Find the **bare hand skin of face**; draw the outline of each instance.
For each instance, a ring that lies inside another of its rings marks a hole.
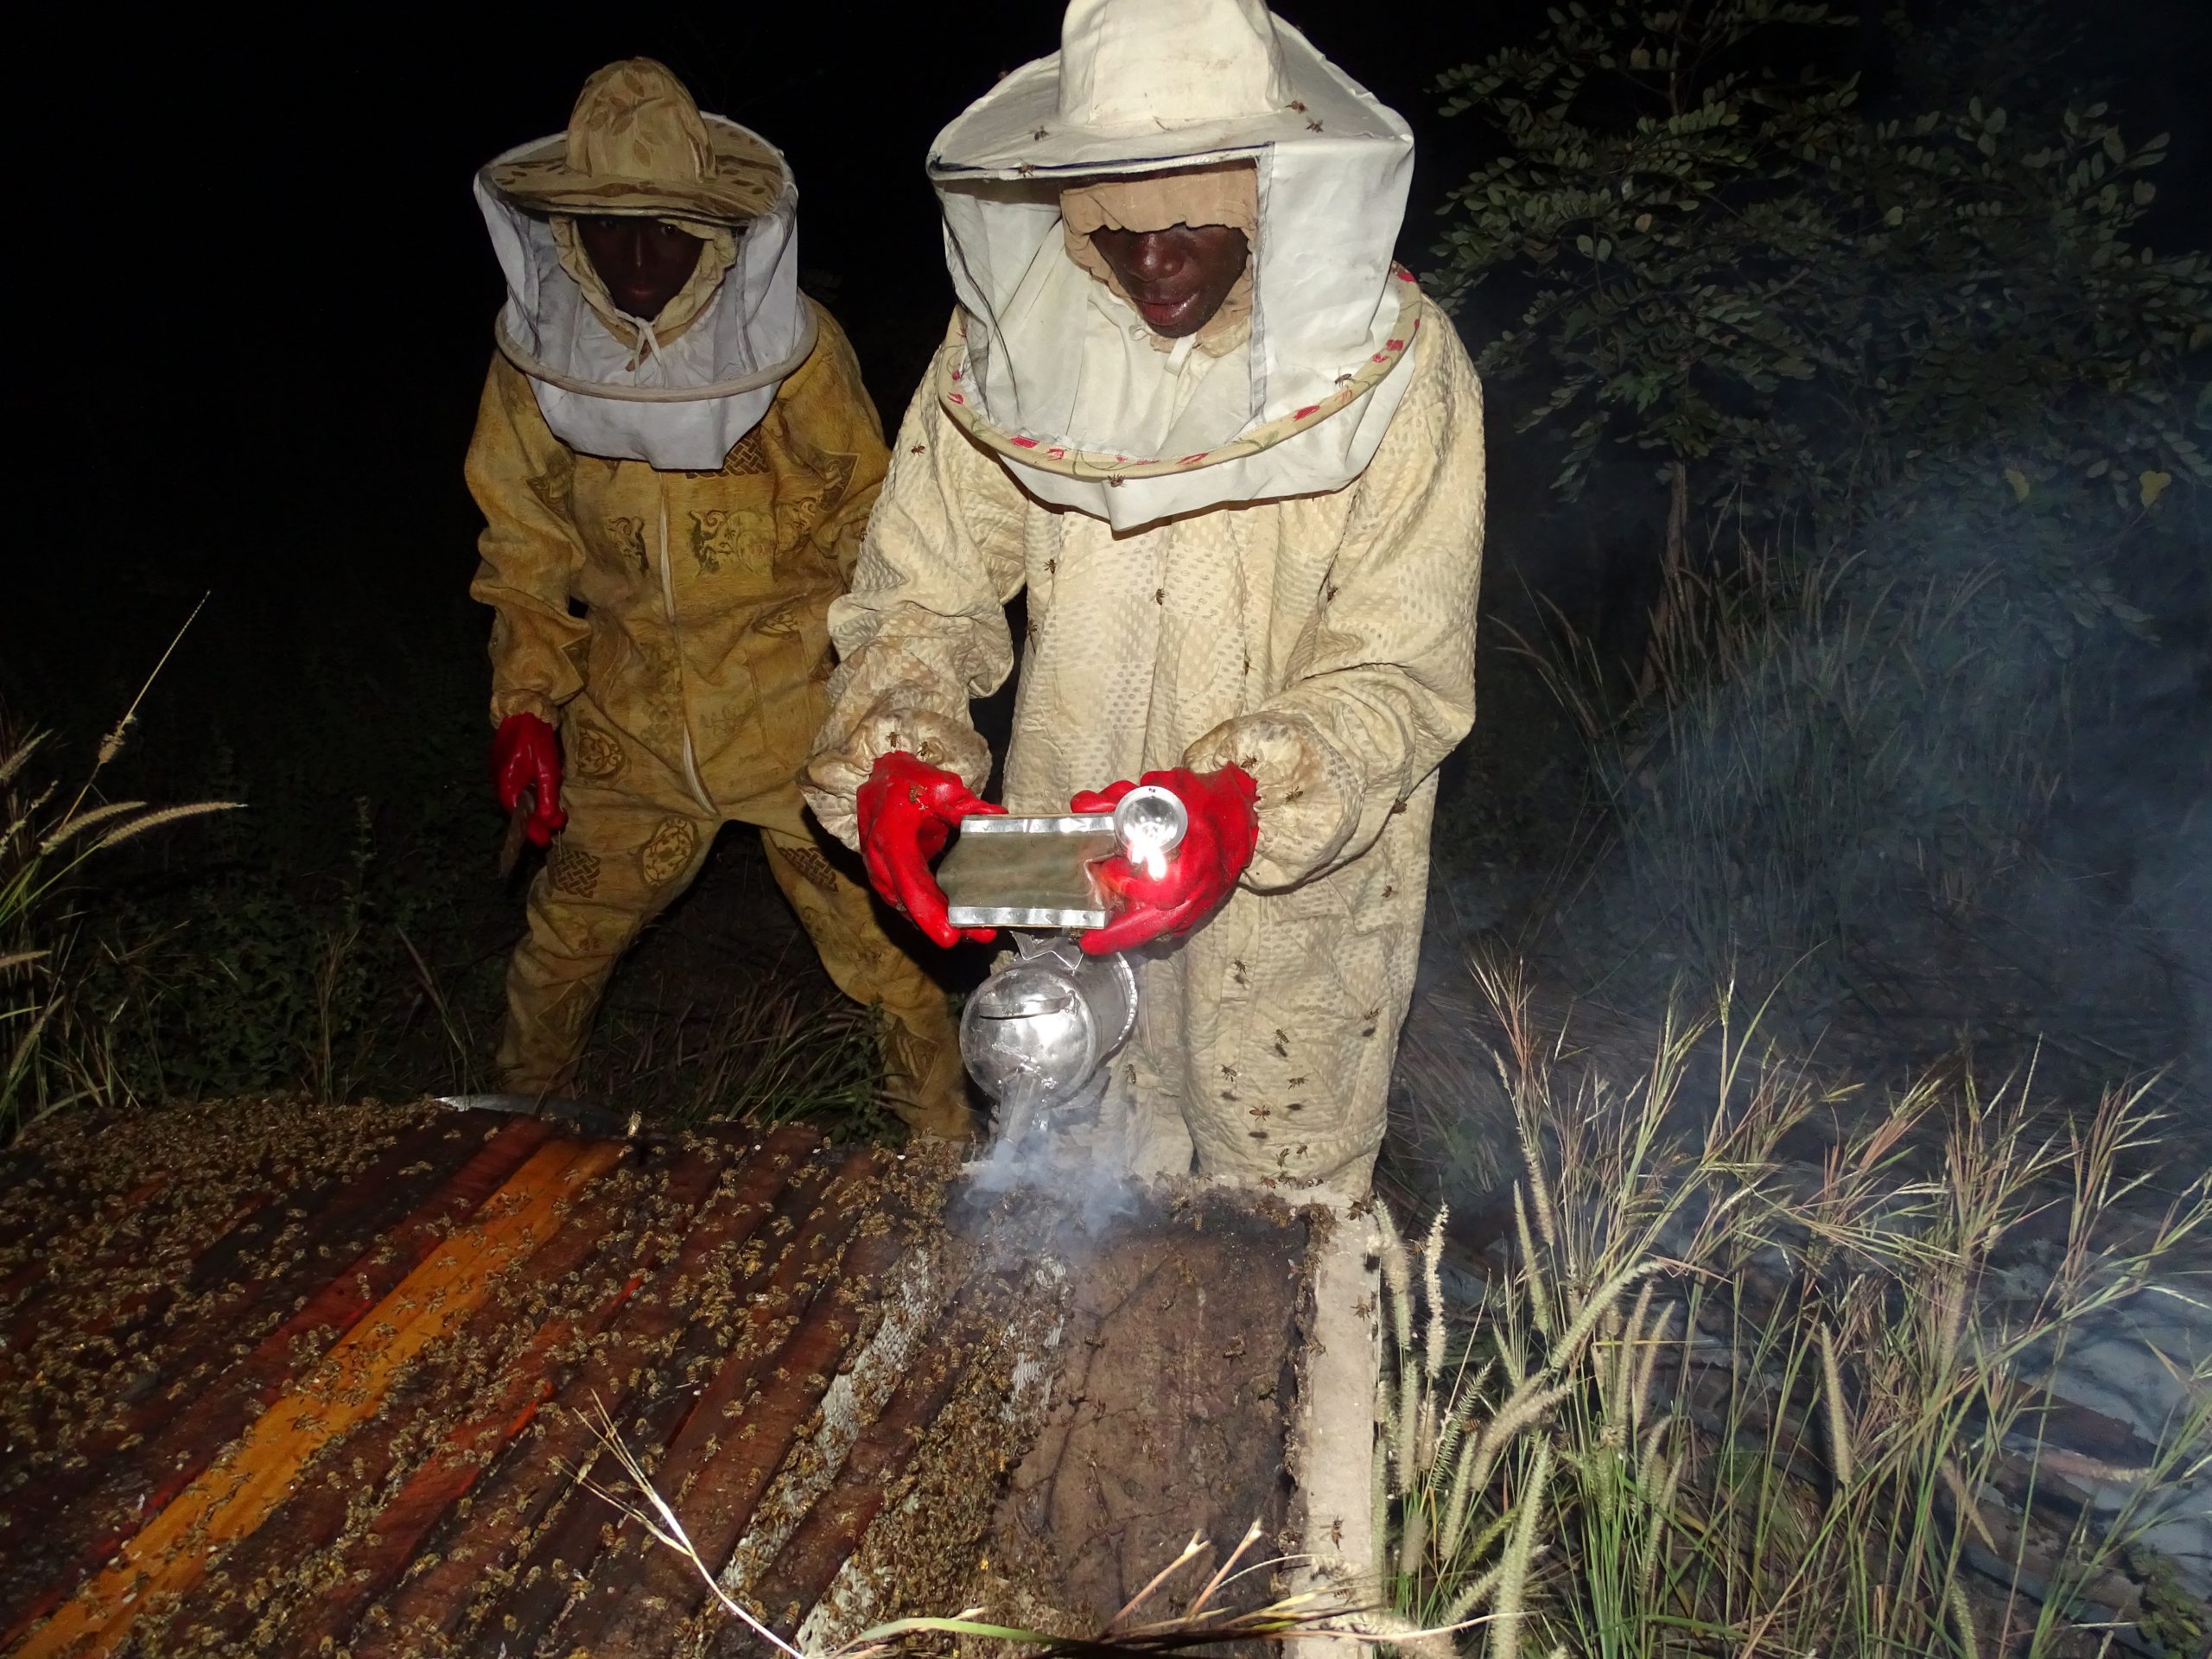
[[[690,278],[704,245],[701,238],[648,216],[581,216],[576,222],[579,238],[589,260],[617,305],[628,315],[652,322]]]
[[[1179,339],[1196,334],[1214,317],[1246,268],[1249,243],[1243,229],[1223,226],[1192,226],[1180,224],[1161,231],[1137,232],[1103,227],[1091,232],[1090,239],[1152,332],[1166,339]]]

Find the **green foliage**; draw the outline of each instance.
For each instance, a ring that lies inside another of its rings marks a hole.
[[[2104,106],[2056,104],[2036,77],[2054,47],[2009,0],[1979,6],[1923,36],[1895,15],[1886,23],[1903,73],[1874,110],[1838,62],[1856,53],[1857,22],[1826,4],[1714,0],[1710,4],[1565,6],[1535,41],[1444,75],[1446,110],[1484,119],[1501,146],[1451,197],[1437,278],[1456,305],[1491,283],[1525,298],[1516,324],[1483,346],[1484,373],[1530,393],[1518,423],[1557,447],[1559,491],[1638,497],[1656,475],[1668,506],[1660,599],[1642,663],[1603,663],[1567,627],[1535,653],[1582,726],[1608,819],[1630,865],[1629,906],[1608,888],[1602,926],[1660,941],[1657,976],[1800,974],[1799,994],[1821,1003],[1854,944],[1904,938],[1900,899],[1963,918],[2027,853],[2067,772],[2072,706],[2084,686],[2110,685],[2151,626],[2114,575],[2188,563],[2189,505],[2212,478],[2200,441],[2208,408],[2190,362],[2212,340],[2212,260],[2137,245],[2166,140],[2130,141]]]
[[[1856,79],[1824,67],[1821,50],[1856,22],[1826,5],[1719,0],[1712,4],[1556,8],[1541,39],[1443,75],[1446,111],[1481,116],[1505,145],[1451,195],[1436,276],[1450,303],[1508,271],[1532,289],[1518,324],[1486,344],[1480,366],[1501,384],[1534,378],[1545,394],[1520,420],[1561,436],[1560,487],[1576,491],[1609,444],[1687,465],[1695,500],[1732,499],[1767,517],[1810,510],[1823,518],[1925,474],[1966,446],[1995,455],[2021,494],[2059,480],[2094,480],[2124,508],[2147,506],[2177,479],[2212,483],[2212,467],[2192,436],[2182,359],[2212,339],[2212,264],[2202,255],[2162,256],[2133,243],[2167,140],[2130,143],[2104,108],[2007,111],[2001,87],[1896,118],[1865,111]],[[1914,40],[1895,19],[1902,53],[1939,62],[1954,43]],[[1959,37],[2003,29],[2008,18],[1986,7],[1958,26]]]
[[[2205,1653],[2212,1639],[2212,1609],[2188,1591],[2173,1561],[2145,1546],[2137,1545],[2125,1552],[2130,1574],[2140,1588],[2143,1611],[2136,1624],[2139,1636],[2158,1659],[2192,1659]]]
[[[353,804],[350,842],[335,872],[299,868],[297,842],[287,849],[283,810],[243,816],[219,831],[207,859],[183,881],[130,896],[124,906],[141,931],[154,931],[160,943],[125,964],[114,995],[135,1012],[124,1055],[140,1093],[194,1096],[298,1088],[325,1098],[342,1098],[359,1082],[383,1030],[385,988],[404,986],[411,975],[397,930],[418,915],[429,896],[378,876],[374,817],[365,798]],[[247,793],[226,754],[216,769],[237,792]]]
[[[149,1100],[300,1091],[327,1098],[472,1090],[481,1084],[506,953],[521,925],[521,895],[492,879],[499,821],[483,788],[480,640],[435,607],[405,612],[388,591],[364,584],[362,561],[335,562],[311,612],[258,614],[233,602],[208,618],[216,637],[182,664],[156,738],[136,756],[137,772],[170,792],[250,802],[179,861],[143,857],[108,871],[94,901],[98,936],[131,939],[134,949],[96,965],[99,996],[117,1010],[117,1058],[135,1090]]]

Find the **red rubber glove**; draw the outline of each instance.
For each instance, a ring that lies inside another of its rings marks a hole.
[[[933,876],[930,863],[945,847],[953,827],[969,816],[1003,814],[1005,809],[977,798],[955,773],[926,765],[909,752],[895,751],[880,757],[855,797],[861,849],[872,886],[888,904],[910,918],[934,943],[948,949],[963,939],[988,943],[997,933],[993,928],[957,929],[949,923],[946,901]]]
[[[561,804],[563,768],[559,742],[556,730],[534,714],[517,713],[505,718],[496,731],[490,767],[496,794],[501,808],[512,814],[525,789],[535,790],[535,805],[524,830],[531,843],[542,848],[565,825],[568,817]]]
[[[1092,955],[1124,950],[1162,935],[1185,933],[1203,922],[1224,901],[1254,855],[1256,840],[1256,784],[1249,773],[1233,765],[1204,774],[1182,768],[1144,773],[1138,784],[1166,787],[1183,800],[1190,821],[1182,842],[1168,857],[1165,874],[1154,880],[1119,854],[1092,867],[1101,889],[1119,901],[1108,925],[1082,935],[1082,950]],[[1109,812],[1136,785],[1122,780],[1101,791],[1083,791],[1071,801],[1071,812]]]

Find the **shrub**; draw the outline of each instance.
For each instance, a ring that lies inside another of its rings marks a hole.
[[[2177,480],[2212,483],[2212,469],[2191,437],[2186,358],[2212,339],[2212,261],[2197,253],[2164,257],[2134,242],[2167,139],[2130,144],[2103,105],[2051,109],[2029,83],[2031,54],[1978,65],[1979,93],[1966,91],[1961,59],[1992,38],[2037,39],[2018,7],[1980,5],[1935,36],[1913,36],[1895,19],[1901,111],[1872,112],[1827,60],[1857,20],[1821,3],[1720,0],[1711,5],[1584,6],[1576,0],[1535,41],[1442,76],[1446,112],[1484,118],[1503,147],[1451,194],[1435,276],[1448,301],[1461,304],[1486,280],[1510,272],[1532,293],[1516,325],[1483,344],[1481,368],[1501,385],[1534,378],[1545,394],[1519,421],[1561,435],[1560,486],[1579,489],[1602,447],[1626,445],[1703,506],[1730,499],[1769,517],[1812,510],[1831,534],[1900,483],[1945,470],[1960,452],[1994,453],[2023,493],[2063,479],[2094,482],[2121,509],[2148,508]]]
[[[1586,912],[1615,957],[1658,940],[1657,979],[1797,976],[1792,996],[1827,1004],[1859,950],[1902,948],[1929,910],[1956,922],[2031,856],[2069,767],[2075,711],[2126,684],[2154,623],[2133,599],[2196,563],[2187,508],[2212,477],[2198,441],[2212,404],[2190,374],[2212,334],[2212,260],[2139,244],[2164,138],[2131,143],[2102,105],[2054,103],[2033,73],[2051,47],[2013,6],[1981,5],[1932,35],[1890,21],[1903,73],[1875,109],[1834,62],[1858,25],[1822,3],[1719,0],[1710,6],[1567,4],[1534,42],[1446,73],[1446,110],[1484,119],[1499,147],[1451,196],[1436,280],[1463,309],[1490,283],[1525,294],[1516,322],[1481,343],[1480,365],[1495,386],[1529,389],[1518,424],[1556,448],[1560,493],[1646,494],[1666,531],[1653,551],[1660,595],[1640,661],[1606,663],[1570,627],[1529,645],[1580,724],[1622,868]]]

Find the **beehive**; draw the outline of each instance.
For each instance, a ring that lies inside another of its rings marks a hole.
[[[1256,1213],[1217,1193],[1147,1199],[1091,1237],[1033,1199],[962,1200],[950,1156],[829,1145],[812,1129],[723,1127],[660,1142],[588,1136],[541,1120],[410,1108],[264,1102],[171,1109],[48,1134],[0,1169],[0,1649],[13,1655],[675,1656],[747,1650],[697,1571],[575,1479],[616,1479],[592,1424],[601,1408],[677,1510],[709,1571],[780,1630],[827,1642],[893,1613],[951,1611],[1004,1578],[1020,1538],[1027,1599],[1084,1621],[1164,1540],[1283,1520],[1285,1438],[1307,1243],[1305,1223],[1279,1205]],[[1122,1378],[1110,1419],[1100,1378]]]

